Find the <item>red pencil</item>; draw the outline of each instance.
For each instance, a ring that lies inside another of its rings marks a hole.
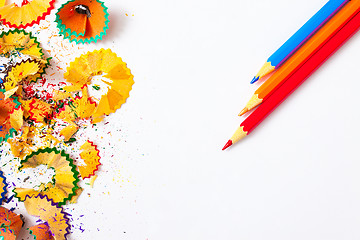
[[[249,134],[283,101],[314,72],[334,53],[360,28],[360,13],[359,13],[351,19],[348,23],[319,50],[298,70],[264,102],[250,115],[243,121],[230,140],[226,144],[223,149],[224,150],[233,144]]]

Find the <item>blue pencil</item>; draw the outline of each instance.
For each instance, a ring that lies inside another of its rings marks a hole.
[[[310,38],[334,15],[346,4],[351,0],[329,0],[327,4],[326,4],[310,19],[291,37],[274,53],[273,53],[250,83],[254,83],[266,75],[269,74],[277,69],[300,47]]]

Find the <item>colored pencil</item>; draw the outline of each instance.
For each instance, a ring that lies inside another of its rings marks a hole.
[[[264,76],[269,74],[280,67],[288,58],[318,30],[335,14],[347,3],[350,1],[348,0],[330,0],[311,18],[291,37],[274,53],[269,57],[267,61],[256,75],[251,82],[252,83],[257,81]]]
[[[263,120],[297,88],[303,82],[314,72],[334,53],[360,28],[360,13],[359,13],[355,16],[334,36],[320,49],[297,71],[280,87],[262,104],[244,120],[234,134],[226,144],[223,149],[224,150],[252,132]]]
[[[342,27],[360,11],[360,1],[351,1],[346,5],[330,20],[305,44],[273,75],[264,83],[257,89],[253,95],[239,115],[243,115],[248,111],[254,108],[260,104],[264,101],[279,87],[297,70],[319,49],[326,44],[327,41],[333,36],[339,32]]]

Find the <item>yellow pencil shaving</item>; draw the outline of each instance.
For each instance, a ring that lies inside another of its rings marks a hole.
[[[16,86],[16,87],[12,89],[7,91],[4,93],[5,97],[5,100],[9,98],[18,90],[19,86]]]
[[[18,131],[20,130],[23,125],[23,111],[21,107],[18,109],[14,109],[13,113],[10,114],[10,122],[12,127]]]
[[[69,140],[77,131],[79,127],[76,124],[72,123],[72,124],[66,127],[60,131],[60,135],[64,137],[64,141],[69,141]]]
[[[6,91],[9,91],[16,87],[20,84],[22,80],[29,76],[36,74],[39,70],[40,69],[39,64],[39,63],[32,61],[28,60],[20,63],[16,65],[12,68],[11,69],[5,77],[4,83],[4,87]]]
[[[77,201],[79,197],[83,191],[83,188],[79,187],[79,188],[75,190],[76,195],[72,196],[71,200],[68,202],[72,204],[77,203]]]
[[[97,178],[97,175],[93,175],[95,176],[92,176],[89,183],[92,188],[93,188],[94,183]]]

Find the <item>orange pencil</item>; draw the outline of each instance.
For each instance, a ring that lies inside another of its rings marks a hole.
[[[342,29],[346,23],[354,17],[360,10],[360,0],[353,0],[346,5],[321,29],[303,46],[271,77],[256,90],[254,94],[239,115],[242,115],[254,108],[263,102],[267,98],[278,88],[295,72],[323,46],[338,32]]]

